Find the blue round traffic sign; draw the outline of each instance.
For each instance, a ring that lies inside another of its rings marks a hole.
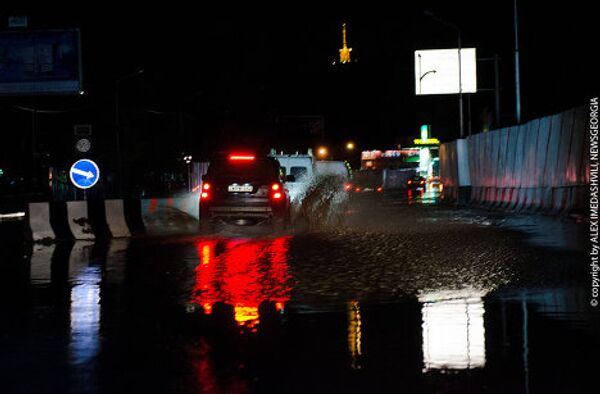
[[[96,163],[91,160],[87,159],[81,159],[76,162],[71,166],[70,173],[70,178],[72,183],[77,187],[81,189],[87,189],[93,187],[97,183],[99,179],[100,173],[99,169]]]

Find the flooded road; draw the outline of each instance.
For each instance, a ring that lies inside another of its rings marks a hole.
[[[1,284],[0,369],[2,393],[114,393],[118,392],[197,393],[483,393],[581,393],[592,383],[600,341],[598,313],[589,306],[586,259],[583,250],[558,244],[551,248],[528,242],[526,236],[487,214],[444,208],[428,198],[425,203],[396,196],[372,195],[352,200],[343,224],[277,236],[265,234],[245,236],[239,231],[205,235],[178,235],[92,243],[84,242],[35,245],[32,251],[2,244]],[[549,228],[534,221],[528,224],[541,231]]]

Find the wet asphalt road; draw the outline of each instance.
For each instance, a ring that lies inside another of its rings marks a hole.
[[[0,307],[2,311],[0,330],[0,393],[173,393],[481,393],[582,393],[593,380],[600,341],[598,312],[589,306],[589,275],[581,240],[582,226],[555,219],[513,216],[440,207],[436,199],[408,200],[406,196],[373,194],[352,200],[341,225],[291,229],[287,234],[273,235],[267,229],[225,228],[216,234],[200,235],[183,233],[98,243],[82,242],[20,248],[18,240],[20,223],[2,224]]]

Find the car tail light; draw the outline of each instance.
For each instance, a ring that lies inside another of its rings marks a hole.
[[[345,183],[344,186],[344,190],[346,191],[350,191],[352,188],[352,184],[350,183]]]
[[[409,185],[412,184],[412,180],[408,180],[408,183]]]
[[[361,188],[359,187],[357,187],[354,189],[356,193],[359,193],[361,190]]]
[[[209,190],[211,186],[210,183],[206,182],[205,181],[202,185],[202,189],[205,191],[208,191]]]
[[[208,200],[210,198],[210,194],[208,192],[204,191],[201,194],[200,199],[203,200]]]
[[[378,192],[382,192],[382,187],[380,186],[381,187],[377,187],[376,191]]]
[[[270,188],[270,191],[269,196],[272,201],[281,201],[283,200],[285,196],[285,192],[283,190],[283,186],[279,183],[273,183]]]
[[[420,184],[424,184],[425,182],[426,181],[422,180],[421,179]]]

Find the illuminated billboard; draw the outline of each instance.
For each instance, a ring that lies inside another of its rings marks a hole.
[[[459,49],[440,49],[438,50],[419,50],[415,51],[415,95],[456,94],[460,92],[459,85]],[[477,89],[476,64],[476,48],[461,48],[461,62],[460,66],[462,79],[462,93],[475,93]]]
[[[70,94],[78,94],[81,90],[81,58],[79,30],[75,29],[67,30],[25,31],[20,30],[0,32],[0,95]]]

